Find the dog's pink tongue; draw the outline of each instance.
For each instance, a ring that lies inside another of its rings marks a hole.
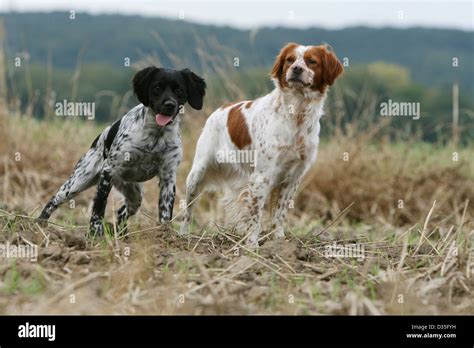
[[[165,126],[166,125],[171,121],[172,117],[170,116],[163,115],[161,114],[157,114],[156,117],[156,123],[161,126]]]

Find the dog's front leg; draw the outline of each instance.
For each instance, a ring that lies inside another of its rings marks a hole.
[[[250,247],[254,248],[258,247],[258,241],[261,229],[261,221],[265,202],[270,192],[273,182],[272,178],[264,175],[263,173],[258,172],[253,174],[252,174],[249,180],[249,194],[247,198],[247,203],[245,220],[243,221],[245,234],[248,236],[247,242]]]
[[[111,170],[109,166],[105,166],[101,173],[97,187],[97,191],[94,200],[92,213],[90,221],[90,227],[89,234],[95,234],[102,235],[104,230],[103,223],[107,201],[107,199],[112,187],[112,179]]]
[[[271,197],[270,204],[271,213],[272,217],[271,226],[271,230],[274,234],[275,238],[284,238],[284,223],[287,215],[288,209],[299,184],[300,180],[298,179],[282,183],[280,186],[275,187]]]
[[[173,209],[176,191],[176,175],[169,173],[167,175],[163,175],[160,179],[159,186],[160,191],[159,196],[159,220],[161,224],[165,224],[169,222],[172,218],[173,214]]]
[[[160,193],[159,194],[158,210],[159,220],[162,225],[170,222],[173,216],[173,209],[176,191],[176,173],[182,158],[182,146],[180,140],[179,141],[174,148],[169,150],[158,172]]]

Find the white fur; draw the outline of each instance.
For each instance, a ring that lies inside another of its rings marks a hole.
[[[296,58],[292,65],[288,68],[286,75],[286,79],[289,80],[293,77],[293,67],[299,67],[303,69],[303,71],[300,77],[305,84],[311,84],[313,80],[314,75],[314,71],[307,66],[304,59],[304,54],[307,50],[311,48],[311,46],[300,46],[294,51]],[[289,82],[289,86],[293,86],[294,82]]]
[[[302,177],[316,160],[320,128],[319,120],[323,113],[323,106],[326,95],[297,84],[282,89],[275,79],[275,89],[270,93],[254,101],[250,108],[245,108],[246,102],[241,103],[241,112],[245,119],[252,143],[243,150],[256,151],[257,159],[255,166],[245,163],[219,163],[217,159],[220,152],[239,150],[231,140],[227,127],[227,122],[230,110],[239,103],[219,109],[210,115],[198,141],[193,165],[187,180],[187,207],[179,233],[184,234],[188,232],[191,219],[192,203],[200,193],[208,189],[222,187],[225,183],[227,188],[234,192],[233,199],[239,208],[240,218],[236,221],[238,228],[248,236],[248,243],[252,246],[257,247],[260,233],[264,204],[269,201],[272,191],[279,191],[274,204],[276,208],[271,215],[272,229],[276,237],[284,237],[283,224],[290,201],[293,197]],[[305,65],[304,76],[312,81],[314,73],[304,63],[302,56],[307,47],[301,45],[297,50],[297,60],[293,63]]]

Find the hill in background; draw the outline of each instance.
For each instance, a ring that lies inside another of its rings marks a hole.
[[[80,49],[84,49],[82,58],[84,63],[102,63],[118,67],[123,66],[124,58],[129,57],[133,63],[147,55],[157,55],[164,66],[173,66],[168,52],[179,52],[179,58],[193,69],[202,70],[207,66],[199,50],[204,49],[208,55],[218,54],[227,60],[238,57],[240,66],[245,69],[270,65],[278,51],[285,43],[294,41],[305,44],[331,43],[340,58],[347,57],[351,65],[380,61],[397,64],[408,68],[413,80],[427,86],[450,87],[453,80],[459,80],[462,91],[472,95],[474,90],[474,66],[473,33],[459,30],[416,28],[403,29],[355,27],[336,30],[327,30],[319,28],[302,29],[282,28],[265,28],[255,31],[205,25],[161,18],[146,18],[137,16],[107,15],[96,16],[83,13],[76,14],[76,19],[71,20],[67,12],[47,13],[5,13],[0,15],[4,19],[7,35],[7,51],[10,57],[28,50],[32,62],[46,63],[50,53],[55,68],[74,69]],[[452,67],[453,56],[459,59],[459,68]]]
[[[130,81],[137,67],[153,64],[159,66],[188,67],[205,77],[209,85],[203,116],[208,114],[224,102],[254,98],[266,93],[272,88],[268,72],[280,48],[288,42],[307,44],[330,43],[346,67],[345,74],[332,89],[326,104],[326,111],[332,116],[325,121],[334,130],[357,119],[363,131],[380,120],[380,104],[389,100],[420,103],[421,121],[393,118],[389,126],[384,127],[384,134],[393,137],[409,137],[414,135],[424,140],[446,142],[451,138],[452,110],[452,83],[458,80],[460,89],[459,107],[459,124],[462,144],[474,140],[474,70],[473,33],[459,30],[416,28],[403,29],[355,27],[329,31],[321,28],[297,29],[279,27],[248,30],[197,24],[179,20],[117,15],[90,15],[77,12],[74,20],[69,19],[69,12],[48,13],[12,13],[0,14],[4,22],[6,43],[8,105],[19,113],[41,118],[54,117],[54,103],[62,100],[95,102],[96,121],[109,122],[118,118],[131,106],[137,103],[130,88]],[[22,57],[22,67],[14,66],[16,57]]]

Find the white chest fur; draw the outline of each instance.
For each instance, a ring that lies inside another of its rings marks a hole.
[[[315,95],[307,95],[285,92],[276,88],[273,92],[257,101],[255,106],[246,114],[247,121],[250,125],[250,131],[253,142],[253,147],[257,152],[257,156],[265,162],[272,160],[278,166],[283,167],[297,165],[306,169],[316,158],[320,128],[319,120],[323,113],[322,105],[325,97],[315,92]]]

